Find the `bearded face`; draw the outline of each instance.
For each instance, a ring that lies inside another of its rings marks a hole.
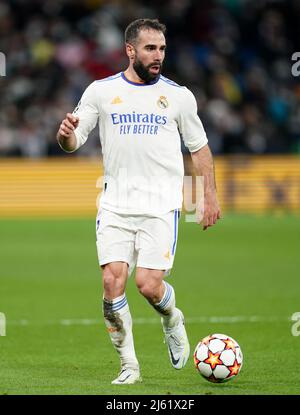
[[[133,67],[135,71],[141,80],[142,80],[146,83],[150,83],[156,80],[159,76],[162,70],[162,63],[160,62],[154,62],[147,65],[144,65],[142,61],[136,55],[136,58],[133,64]]]
[[[150,29],[148,30],[141,30],[136,41],[132,45],[128,44],[128,54],[131,59],[133,68],[138,76],[143,82],[148,83],[155,81],[159,76],[162,70],[162,67],[165,55],[166,44],[164,34],[159,31]]]

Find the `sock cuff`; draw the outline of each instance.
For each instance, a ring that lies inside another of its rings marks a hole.
[[[156,304],[155,305],[161,309],[163,309],[167,306],[171,299],[174,294],[174,290],[172,286],[168,283],[164,281],[163,282],[165,286],[165,291],[163,296],[160,302]]]
[[[108,300],[103,297],[103,306],[104,310],[109,311],[110,313],[114,313],[117,312],[121,314],[128,310],[128,304],[127,299],[125,293],[121,296],[117,297],[116,298],[112,300]]]

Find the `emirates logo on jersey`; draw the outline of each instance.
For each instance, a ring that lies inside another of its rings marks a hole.
[[[169,104],[166,97],[164,96],[160,96],[157,102],[157,105],[162,109],[166,109],[169,105]]]

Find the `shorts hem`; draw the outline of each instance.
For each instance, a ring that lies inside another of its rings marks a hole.
[[[138,263],[137,262],[137,267],[152,269],[160,270],[165,271],[166,271],[170,270],[173,266],[173,264],[167,266],[163,266],[151,264],[147,264],[143,263],[144,264]]]
[[[98,214],[100,210],[101,209],[106,210],[106,211],[122,215],[131,216],[141,216],[160,217],[166,215],[171,212],[172,212],[177,209],[181,211],[182,207],[182,203],[179,204],[174,207],[168,207],[167,209],[163,209],[158,211],[138,210],[132,209],[119,208],[115,206],[109,205],[100,201],[100,206],[98,210]]]
[[[99,260],[99,265],[105,265],[112,262],[126,262],[130,268],[130,263],[127,259],[118,257],[113,257],[111,258],[104,259],[100,261]]]

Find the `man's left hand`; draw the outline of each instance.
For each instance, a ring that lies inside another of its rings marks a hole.
[[[209,227],[214,226],[212,225],[216,224],[217,220],[221,218],[221,212],[219,204],[217,197],[216,192],[210,192],[205,195],[204,196],[204,208],[203,217],[201,221],[203,226],[203,230],[205,230]]]

